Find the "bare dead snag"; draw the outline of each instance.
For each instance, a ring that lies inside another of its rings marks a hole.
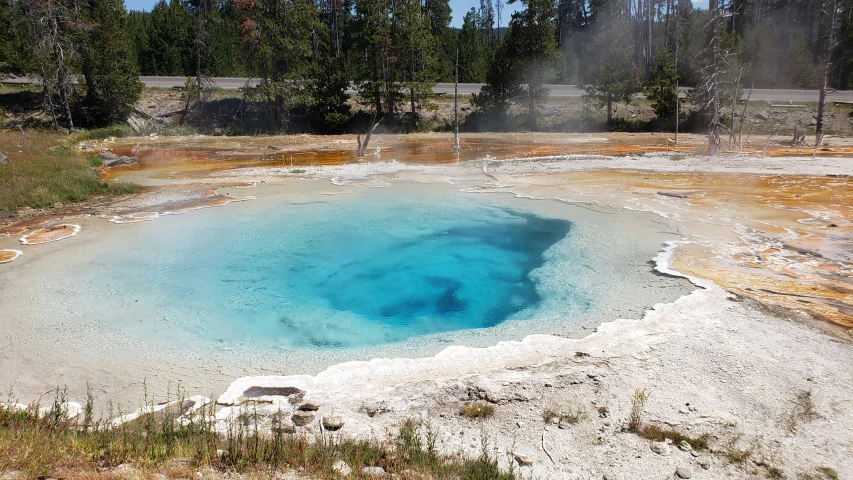
[[[738,145],[739,149],[743,150],[743,127],[745,119],[745,116],[750,99],[754,88],[754,81],[751,86],[747,97],[743,107],[739,125],[738,140]]]
[[[829,5],[832,10],[830,16],[831,19],[829,29],[828,41],[826,47],[825,58],[821,86],[820,85],[818,107],[816,119],[815,148],[815,153],[824,140],[824,122],[823,120],[827,91],[829,88],[829,80],[830,74],[833,68],[832,55],[838,43],[837,35],[840,23],[839,19],[841,11],[843,7],[842,3],[837,0],[833,0]]]
[[[382,117],[376,123],[370,122],[373,124],[371,129],[367,133],[363,144],[361,143],[361,139],[359,134],[358,140],[359,144],[357,154],[358,157],[364,157],[371,137],[376,128],[379,126],[384,117]]]

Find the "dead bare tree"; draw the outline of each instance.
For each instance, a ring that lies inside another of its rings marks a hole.
[[[825,51],[822,80],[819,92],[818,108],[816,117],[815,150],[823,143],[824,135],[824,123],[823,121],[826,97],[829,89],[829,79],[833,66],[833,53],[838,44],[838,32],[842,17],[843,3],[836,0],[826,0],[823,10],[823,14],[830,16],[830,20],[828,36]]]
[[[59,128],[56,112],[57,106],[60,110],[67,129],[74,130],[72,107],[74,99],[74,86],[70,67],[77,56],[72,39],[72,32],[81,26],[74,17],[74,11],[70,10],[67,5],[58,0],[31,0],[24,10],[32,39],[32,54],[36,68],[35,75],[42,85],[45,105],[52,118],[55,127]]]
[[[458,156],[460,147],[459,138],[459,129],[458,106],[458,87],[459,55],[458,48],[456,52],[455,70],[454,93],[454,151]]]
[[[738,139],[738,148],[743,150],[743,127],[747,110],[748,105],[752,95],[754,87],[754,82],[750,88],[749,92],[745,101],[743,107],[739,124]]]
[[[719,6],[719,0],[709,0],[709,10],[711,17],[707,27],[710,31],[709,42],[707,49],[708,62],[703,71],[703,76],[698,90],[706,95],[706,103],[705,107],[708,111],[709,119],[708,146],[707,154],[712,156],[717,155],[719,151],[720,139],[719,135],[720,117],[720,99],[719,78],[721,74],[719,64],[721,50],[720,27],[722,15],[722,10]]]
[[[743,74],[743,66],[741,65],[735,85],[734,92],[731,96],[731,110],[729,131],[730,135],[730,150],[733,150],[735,146],[735,129],[734,125],[736,113],[737,102],[741,96],[740,92],[741,88],[740,85]]]
[[[379,120],[374,123],[375,117],[375,113],[371,121],[371,127],[367,133],[365,139],[363,143],[361,141],[361,137],[362,136],[358,135],[357,140],[358,144],[357,155],[359,157],[364,157],[366,153],[367,148],[372,135],[375,130],[380,124],[384,117],[380,118]]]
[[[190,3],[195,19],[193,45],[193,53],[196,65],[195,77],[187,80],[186,89],[186,103],[182,118],[194,110],[198,111],[205,102],[213,88],[213,82],[207,72],[207,68],[211,54],[210,46],[211,40],[207,25],[212,7],[212,0],[196,0]]]
[[[728,95],[737,96],[737,86],[734,93],[727,93],[724,86],[735,82],[726,82],[725,77],[732,53],[727,51],[722,41],[722,19],[733,14],[727,7],[726,0],[709,0],[709,6],[710,20],[706,25],[709,35],[708,45],[703,52],[707,57],[707,62],[702,71],[702,78],[695,92],[702,98],[709,119],[708,142],[708,155],[713,156],[718,154],[720,149],[720,129],[727,130],[731,135],[732,129],[722,123],[721,119],[723,106]]]

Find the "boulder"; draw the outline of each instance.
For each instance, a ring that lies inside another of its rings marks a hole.
[[[295,424],[291,421],[286,419],[282,419],[282,420],[278,428],[279,428],[282,433],[292,434],[296,432]]]
[[[304,426],[310,423],[314,420],[315,416],[314,412],[296,411],[291,418],[294,425],[299,426]]]
[[[666,444],[662,442],[653,442],[650,444],[650,448],[654,453],[665,456],[670,454],[670,447]]]
[[[0,164],[8,164],[9,162],[8,157],[1,152],[0,153]]]
[[[101,152],[98,156],[101,160],[102,166],[107,167],[119,166],[120,165],[134,164],[138,163],[138,157],[132,157],[120,156],[108,151],[104,151],[106,152]]]
[[[521,466],[529,466],[533,464],[533,459],[526,455],[520,453],[514,452],[513,456],[517,463]]]
[[[334,463],[332,467],[335,472],[339,475],[345,477],[349,476],[352,472],[351,467],[347,463],[342,460],[339,460]]]
[[[313,401],[305,401],[305,402],[301,404],[298,408],[298,410],[303,411],[315,411],[319,410],[320,406],[321,405],[317,402]]]
[[[377,415],[383,414],[391,411],[391,408],[383,400],[378,402],[366,403],[361,406],[360,410],[366,413],[371,418]]]
[[[690,479],[692,476],[692,472],[689,468],[681,466],[677,467],[677,468],[675,473],[678,478],[683,479]]]
[[[361,474],[368,477],[377,478],[386,476],[386,472],[382,467],[374,466],[368,466],[361,469]]]
[[[341,429],[344,425],[344,421],[342,417],[335,415],[323,417],[322,422],[324,428],[331,431],[336,431]]]

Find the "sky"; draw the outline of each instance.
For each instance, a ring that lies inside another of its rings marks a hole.
[[[453,18],[451,25],[455,27],[461,27],[464,15],[468,11],[473,7],[479,8],[479,0],[450,0],[450,4],[453,11]],[[158,0],[125,0],[125,4],[128,10],[136,10],[149,11]],[[518,10],[521,3],[517,1],[513,4],[505,5],[501,18],[501,26],[506,26],[510,18],[512,13]],[[708,4],[708,0],[693,0],[694,6],[707,9]]]

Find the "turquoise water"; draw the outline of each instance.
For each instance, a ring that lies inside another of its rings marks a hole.
[[[124,250],[104,251],[98,267],[85,273],[93,282],[108,282],[113,302],[93,315],[102,315],[151,334],[152,328],[172,337],[200,337],[224,344],[250,342],[254,345],[330,349],[382,344],[428,334],[492,327],[508,320],[529,318],[542,302],[534,272],[546,263],[548,250],[571,232],[573,223],[494,205],[471,196],[437,197],[387,196],[380,193],[340,199],[271,205],[260,208],[211,209],[118,228],[135,229]],[[590,301],[578,292],[562,291],[566,309],[583,310]]]

